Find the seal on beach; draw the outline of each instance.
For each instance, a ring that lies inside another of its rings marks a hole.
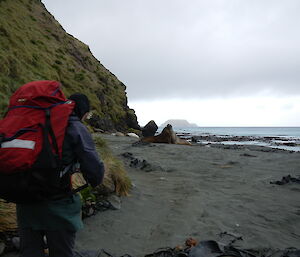
[[[142,142],[157,143],[179,144],[182,145],[191,145],[191,143],[186,140],[182,139],[181,139],[177,136],[173,130],[172,125],[168,124],[162,131],[159,135],[155,136],[145,137],[141,139]]]

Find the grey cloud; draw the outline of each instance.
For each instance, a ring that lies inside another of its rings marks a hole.
[[[131,0],[126,1],[116,0],[105,1],[101,0],[80,1],[76,0],[42,0],[45,4],[67,31],[89,45],[94,55],[122,81],[126,84],[129,98],[133,100],[157,98],[202,97],[245,95],[255,94],[261,91],[266,91],[273,95],[300,95],[300,52],[299,48],[300,38],[300,17],[298,13],[300,6],[300,1],[294,0],[258,0],[246,1],[224,0],[203,1],[195,0],[188,1],[178,0],[153,0],[149,1]]]

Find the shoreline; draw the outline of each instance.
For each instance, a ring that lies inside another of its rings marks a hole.
[[[160,248],[173,247],[183,244],[187,238],[191,237],[199,241],[206,240],[214,240],[223,243],[221,235],[232,235],[244,239],[235,241],[234,246],[240,249],[260,249],[264,248],[283,249],[290,247],[300,248],[300,207],[299,202],[300,184],[292,184],[280,185],[271,183],[287,175],[300,176],[300,153],[254,146],[234,146],[216,145],[204,146],[197,144],[190,146],[166,144],[138,144],[138,139],[124,136],[116,136],[105,134],[100,134],[107,142],[114,154],[123,162],[133,185],[132,191],[128,197],[121,197],[121,209],[103,211],[84,220],[84,229],[78,232],[76,240],[76,250],[98,250],[103,249],[114,256],[120,256],[127,254],[136,257],[141,257],[153,252]],[[19,256],[15,253],[10,253],[3,256],[10,257]]]
[[[279,185],[270,184],[271,181],[279,180],[286,175],[300,175],[300,153],[280,150],[266,151],[256,148],[240,148],[206,147],[198,145],[189,146],[162,144],[134,144],[138,139],[105,135],[101,135],[107,141],[114,153],[123,161],[134,186],[130,196],[122,199],[122,206],[120,210],[104,212],[85,220],[85,229],[79,233],[77,241],[77,249],[98,249],[103,248],[114,255],[119,256],[127,253],[133,256],[139,257],[152,252],[161,247],[174,247],[184,242],[187,238],[192,237],[198,240],[218,240],[218,234],[226,232],[241,236],[243,240],[237,242],[237,247],[255,249],[264,248],[281,249],[292,247],[300,248],[300,233],[299,184]],[[130,153],[134,160],[126,158],[123,153]],[[138,165],[144,161],[149,165]]]
[[[213,142],[201,143],[195,143],[201,146],[207,147],[211,147],[227,149],[242,149],[255,151],[270,152],[282,152],[282,151],[290,153],[295,153],[300,152],[300,148],[299,146],[299,150],[294,147],[279,147],[267,145],[259,144],[250,144],[244,141],[240,142],[241,141],[237,141],[237,143],[233,143],[229,142],[230,143],[217,142],[211,143]]]
[[[204,145],[220,143],[227,145],[255,145],[269,147],[279,149],[284,149],[288,151],[300,151],[300,127],[173,127],[173,129],[178,136],[191,142],[202,144]],[[157,133],[161,133],[162,127],[159,127]]]
[[[225,135],[206,134],[200,135],[194,135],[191,133],[187,133],[175,132],[177,136],[181,138],[197,144],[204,145],[235,145],[249,147],[255,146],[264,147],[283,150],[296,152],[300,152],[300,138],[296,137],[284,136],[247,136]]]

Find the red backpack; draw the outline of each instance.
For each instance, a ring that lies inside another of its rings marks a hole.
[[[7,114],[0,122],[0,197],[8,201],[19,203],[34,202],[51,198],[61,193],[63,187],[60,172],[62,168],[61,160],[62,156],[62,149],[66,128],[68,124],[68,119],[74,107],[74,103],[67,100],[60,88],[60,83],[56,81],[33,81],[22,86],[11,96]]]

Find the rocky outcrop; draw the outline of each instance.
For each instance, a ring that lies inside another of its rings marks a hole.
[[[148,122],[142,129],[142,133],[143,137],[147,137],[154,136],[158,128],[158,127],[154,120],[152,120]]]
[[[108,118],[102,118],[98,115],[97,114],[93,114],[91,118],[88,121],[88,123],[92,126],[97,129],[100,129],[102,131],[113,131],[115,128],[114,124],[113,124],[112,120],[107,117]]]
[[[118,120],[114,122],[109,115],[105,115],[104,117],[100,117],[99,115],[94,113],[88,121],[89,124],[96,129],[101,129],[99,130],[109,132],[120,131],[125,132],[130,128],[136,130],[141,130],[140,126],[138,125],[137,118],[134,113],[134,112],[131,108],[130,111],[124,117],[120,117]]]

